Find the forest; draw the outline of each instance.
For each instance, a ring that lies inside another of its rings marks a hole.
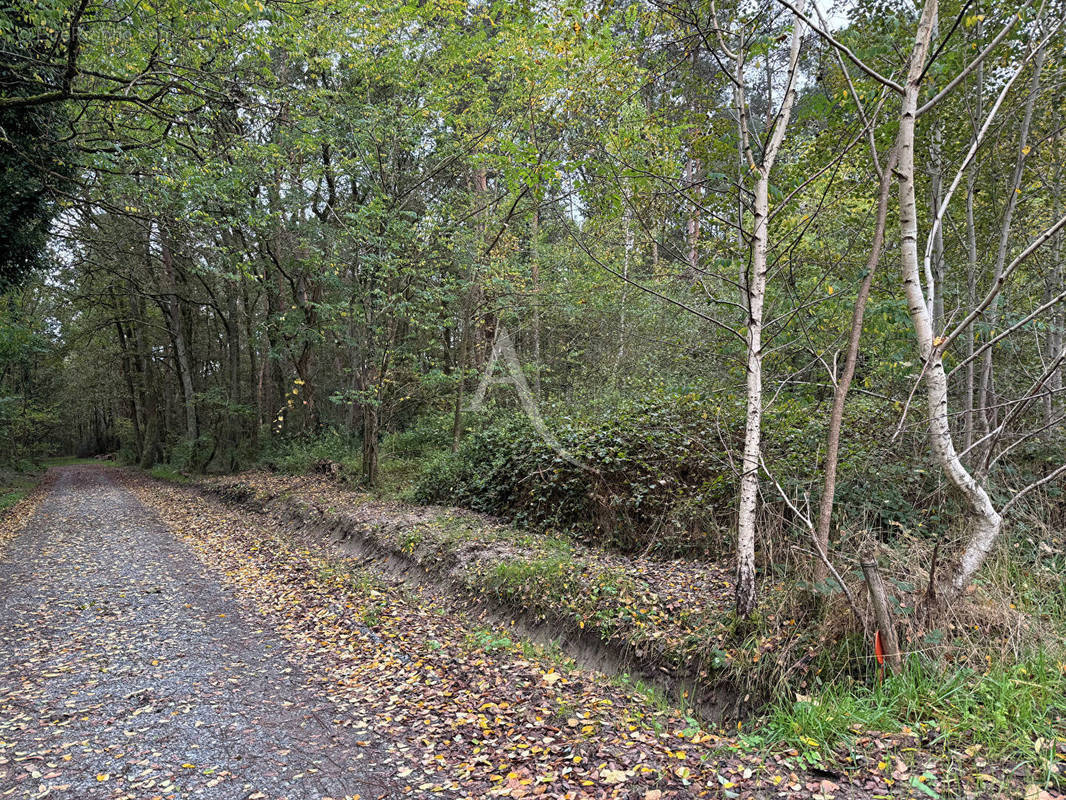
[[[60,457],[116,464],[173,486],[282,498],[306,486],[394,509],[376,544],[427,566],[444,551],[465,559],[472,519],[504,528],[513,557],[463,578],[463,589],[633,653],[633,664],[673,675],[666,689],[718,696],[728,682],[746,715],[763,714],[762,746],[784,740],[812,761],[861,730],[935,730],[919,746],[979,747],[1010,776],[994,796],[1059,797],[1066,757],[1066,395],[1066,127],[1066,6],[1057,0],[865,0],[834,3],[798,0],[13,0],[0,15],[0,458],[11,506],[21,481]],[[650,565],[649,592],[676,584],[656,661],[645,654],[658,621],[614,612],[656,603],[623,581],[616,601],[588,591],[600,562]],[[453,528],[430,547],[404,527],[426,509],[445,509]],[[895,782],[920,796],[965,796],[926,779],[905,771]],[[713,566],[718,584],[686,581]]]

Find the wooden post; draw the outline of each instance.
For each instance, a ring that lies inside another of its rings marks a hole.
[[[874,556],[872,551],[864,555],[861,566],[868,589],[876,620],[877,628],[880,633],[885,660],[894,673],[898,674],[901,668],[901,659],[896,631],[888,601],[887,593]]]

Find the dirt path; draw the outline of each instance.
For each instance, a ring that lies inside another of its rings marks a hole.
[[[284,642],[242,611],[226,589],[165,526],[103,468],[70,467],[58,470],[51,490],[25,528],[0,555],[0,797],[101,798],[288,798],[389,797],[389,784],[375,772],[375,744],[350,728],[333,725],[329,700],[300,670]]]

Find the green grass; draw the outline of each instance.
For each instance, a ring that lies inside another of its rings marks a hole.
[[[6,510],[14,506],[28,494],[29,489],[16,489],[0,495],[0,511]]]
[[[1059,548],[1048,555],[1037,550],[1033,553],[1017,552],[1021,543],[1014,541],[1013,548],[1001,547],[989,561],[977,582],[999,602],[1009,604],[1019,611],[1052,627],[1060,638],[1066,638],[1066,581],[1061,580],[1066,568],[1066,557]],[[1055,543],[1055,534],[1047,531],[1036,531],[1036,541]]]
[[[932,747],[979,747],[989,757],[1029,763],[1035,768],[1046,767],[1050,748],[1036,746],[1040,742],[1049,743],[1066,735],[1066,673],[1062,664],[1042,651],[1016,663],[993,663],[984,673],[966,669],[940,669],[915,655],[911,657],[899,675],[890,674],[873,686],[842,681],[828,684],[816,694],[778,702],[769,709],[763,732],[766,741],[782,741],[802,751],[823,750],[853,741],[856,730],[898,732],[908,729],[924,734]]]
[[[612,682],[621,687],[633,692],[641,697],[645,703],[658,712],[667,713],[678,709],[678,706],[664,690],[639,678],[634,677],[627,673],[622,673],[612,677]]]
[[[568,597],[575,591],[574,574],[579,566],[575,560],[573,545],[565,540],[553,537],[523,535],[511,543],[530,552],[540,549],[541,555],[535,558],[501,561],[492,566],[484,577],[485,586],[502,597],[538,596],[545,600]]]
[[[0,512],[10,509],[28,495],[38,483],[41,478],[41,474],[12,472],[0,475]]]
[[[149,474],[153,477],[160,480],[181,485],[185,485],[191,483],[191,478],[188,477],[169,465],[164,464],[160,464],[153,467],[149,470]]]
[[[363,609],[360,616],[363,623],[368,626],[373,627],[379,624],[385,609],[383,604],[379,602],[373,602]]]
[[[482,539],[486,537],[493,539],[497,538],[493,531],[488,531],[471,524],[470,520],[450,512],[445,512],[434,516],[433,524],[438,534],[436,537],[441,543],[452,546],[477,538]]]
[[[465,642],[468,647],[490,653],[499,650],[509,650],[515,645],[514,640],[503,634],[487,629],[479,629],[469,633]]]
[[[569,576],[572,569],[572,561],[562,554],[531,560],[502,561],[494,565],[486,576],[486,582],[491,589],[503,596],[529,592],[535,588],[544,592],[545,596],[569,590],[571,582]]]
[[[416,484],[421,474],[425,464],[425,459],[421,457],[414,457],[403,455],[393,455],[386,452],[381,455],[378,469],[377,484],[371,492],[374,497],[381,499],[392,499],[404,501],[410,501]]]

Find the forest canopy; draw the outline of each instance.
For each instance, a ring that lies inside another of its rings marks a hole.
[[[172,2],[17,0],[0,13],[0,281],[0,422],[4,458],[13,463],[52,454],[115,454],[128,463],[212,474],[248,468],[325,469],[376,491],[490,512],[539,530],[563,530],[625,552],[728,553],[736,566],[735,605],[743,617],[758,607],[758,576],[790,564],[830,591],[846,590],[837,559],[855,557],[863,541],[917,536],[926,564],[920,614],[935,614],[965,592],[996,545],[1023,527],[1033,546],[1063,519],[1064,146],[1063,4],[881,1],[819,6],[802,0],[538,2]]]

